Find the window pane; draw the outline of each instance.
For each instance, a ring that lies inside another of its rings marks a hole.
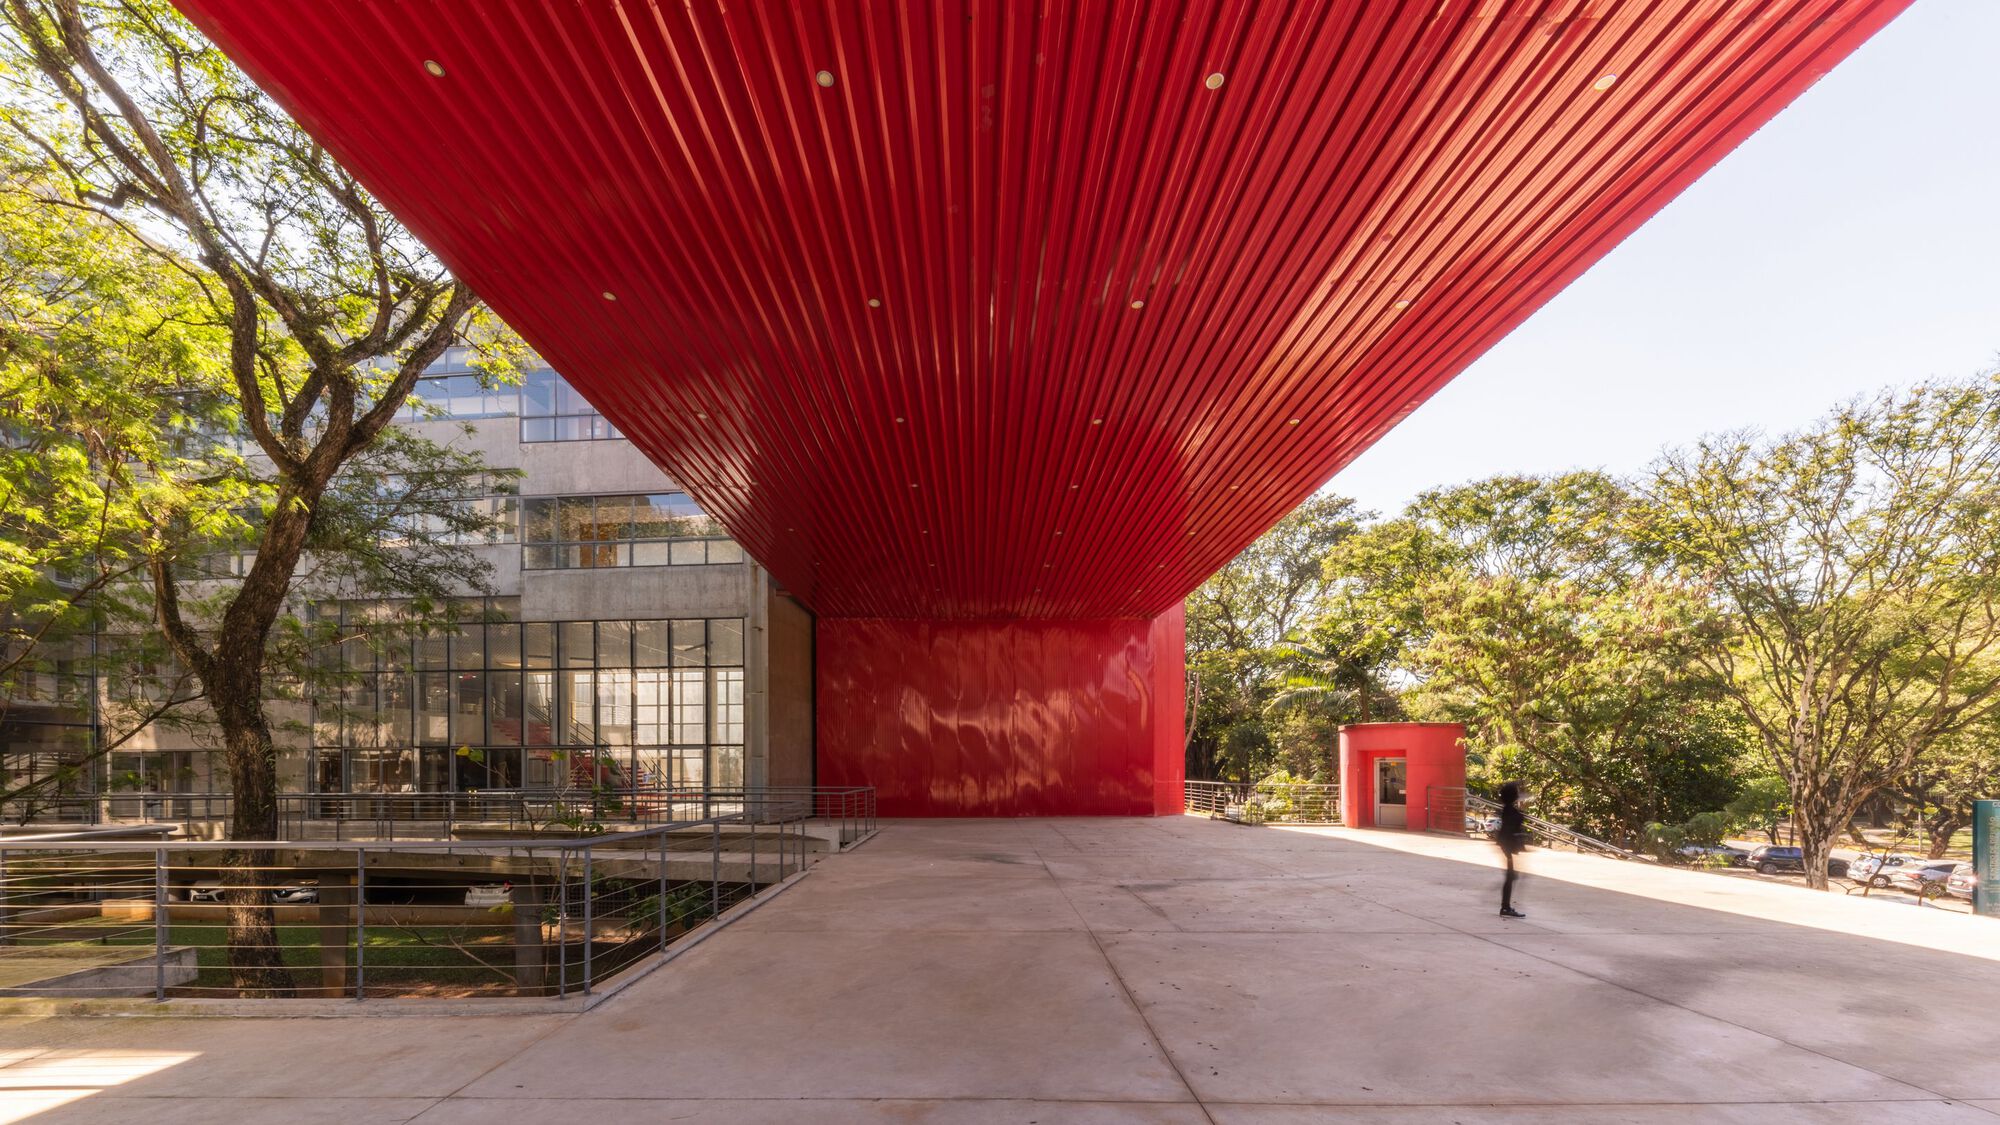
[[[486,627],[477,623],[462,625],[459,634],[451,639],[453,667],[459,669],[479,669],[486,666]]]
[[[526,742],[531,745],[552,745],[558,742],[555,724],[556,713],[555,698],[555,674],[551,672],[529,672],[524,675],[523,713]]]
[[[595,692],[592,672],[565,672],[560,674],[560,690],[564,710],[555,742],[566,745],[590,745],[597,741],[595,726]]]
[[[556,407],[556,390],[559,380],[554,371],[548,368],[532,368],[521,372],[521,412],[525,418],[545,418],[554,414]],[[527,438],[524,426],[524,440],[548,440],[545,438]]]
[[[522,673],[516,672],[492,672],[487,675],[489,742],[496,744],[518,744],[524,739],[524,694]]]
[[[497,623],[486,625],[486,649],[490,668],[521,668],[521,626],[511,623]]]
[[[522,558],[522,566],[524,570],[541,570],[556,569],[560,559],[559,548],[544,546],[531,546],[523,549]]]
[[[417,701],[416,743],[429,745],[444,745],[450,740],[450,675],[443,672],[419,673]]]
[[[525,667],[533,668],[548,668],[553,666],[555,626],[551,623],[538,622],[521,624]]]
[[[604,621],[597,624],[596,665],[601,668],[625,668],[631,666],[631,623],[622,621]]]
[[[458,745],[480,746],[487,741],[484,722],[486,691],[484,672],[465,672],[456,674],[452,731],[452,741]]]
[[[605,496],[596,498],[595,519],[595,535],[588,537],[607,541],[631,538],[633,511],[633,498],[628,496]]]
[[[707,741],[707,702],[705,674],[701,669],[677,669],[672,672],[670,709],[669,742],[681,745],[700,745]]]
[[[737,564],[744,561],[744,554],[739,544],[732,540],[722,539],[707,540],[707,562],[712,565],[723,564]]]
[[[630,746],[632,742],[632,674],[628,669],[600,670],[597,677],[598,741],[614,747]]]
[[[744,738],[744,701],[743,697],[744,677],[742,669],[718,669],[713,672],[715,683],[715,736],[714,741],[718,743],[741,743]]]
[[[558,539],[575,542],[597,539],[593,497],[565,497],[558,499]]]
[[[448,667],[446,656],[447,642],[445,634],[439,632],[422,635],[416,642],[416,667],[423,669],[442,669]]]
[[[524,542],[551,542],[557,540],[557,525],[558,501],[553,498],[524,498],[520,501],[522,514],[522,538]]]
[[[671,664],[676,667],[698,667],[704,665],[706,649],[704,620],[676,620],[671,623],[673,650]]]
[[[716,619],[709,622],[709,638],[708,663],[715,665],[740,665],[744,664],[743,649],[743,619]]]
[[[592,622],[566,622],[561,624],[562,654],[563,667],[589,667],[592,663],[595,649]]]
[[[555,440],[555,422],[549,418],[528,418],[521,422],[521,439],[523,443],[536,442],[549,442]]]
[[[706,541],[697,539],[683,539],[671,541],[671,565],[701,565],[706,563]]]
[[[632,566],[654,566],[669,565],[671,561],[670,550],[681,545],[670,541],[642,541],[632,544]]]
[[[669,623],[664,621],[642,621],[634,623],[636,647],[635,664],[639,667],[665,667],[669,662]]]

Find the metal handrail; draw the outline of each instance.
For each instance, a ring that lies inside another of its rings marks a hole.
[[[1524,825],[1534,834],[1547,843],[1570,847],[1582,853],[1602,855],[1625,860],[1641,859],[1645,857],[1606,841],[1580,833],[1566,826],[1522,812]],[[1463,798],[1466,807],[1497,815],[1502,807],[1498,802],[1466,791]]]
[[[665,786],[424,791],[355,791],[288,793],[277,796],[281,835],[302,837],[314,826],[332,825],[334,839],[345,840],[356,830],[380,838],[449,836],[461,823],[555,824],[586,819],[593,823],[656,825],[697,822],[721,810],[755,813],[805,804],[810,816],[839,823],[842,847],[864,840],[876,830],[876,791],[871,787],[775,786],[722,789]],[[229,793],[151,793],[133,816],[96,818],[91,823],[139,824],[217,822],[228,818],[234,803]]]
[[[1229,782],[1188,779],[1183,782],[1184,811],[1218,817],[1228,816],[1231,809],[1246,809],[1254,802],[1268,808],[1274,798],[1282,797],[1287,811],[1259,818],[1268,823],[1340,824],[1339,786],[1335,784],[1304,782]]]
[[[20,948],[55,966],[46,977],[0,989],[1,995],[62,997],[230,994],[222,919],[246,894],[270,902],[282,950],[317,947],[318,961],[284,958],[290,988],[321,996],[426,995],[451,988],[462,973],[513,996],[592,996],[612,975],[660,954],[683,933],[808,867],[810,804],[769,802],[759,808],[622,831],[555,837],[405,841],[44,839],[0,840],[0,950]],[[439,926],[469,927],[491,935],[472,947],[449,937],[441,945],[420,935]],[[507,888],[500,915],[471,902],[469,889],[484,883]],[[439,855],[490,857],[471,866],[436,861]],[[304,901],[277,897],[301,885],[313,888]],[[450,915],[447,922],[415,920],[425,913]]]

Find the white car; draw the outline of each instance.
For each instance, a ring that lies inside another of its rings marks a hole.
[[[505,905],[511,902],[512,883],[496,883],[492,884],[477,884],[468,888],[463,905],[470,907],[495,907]]]
[[[1885,888],[1889,886],[1895,870],[1906,865],[1925,863],[1925,857],[1910,854],[1895,853],[1885,855],[1867,854],[1850,863],[1849,878],[1857,882],[1866,882],[1877,888]]]
[[[1889,885],[1893,889],[1914,895],[1921,899],[1934,899],[1943,897],[1947,892],[1947,880],[1962,865],[1960,861],[1949,859],[1919,861],[1901,865],[1892,871],[1889,877]]]

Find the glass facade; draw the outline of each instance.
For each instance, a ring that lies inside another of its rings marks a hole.
[[[522,568],[529,570],[572,569],[636,566],[725,564],[743,562],[741,547],[720,534],[717,525],[683,492],[646,494],[525,498],[521,503]]]
[[[559,789],[573,786],[734,788],[743,785],[745,669],[741,618],[616,621],[525,622],[498,619],[461,625],[456,633],[426,635],[385,643],[361,634],[345,642],[338,655],[337,700],[319,707],[314,724],[315,786],[321,792],[428,792],[500,789]],[[351,631],[365,634],[370,611],[349,610]]]
[[[445,419],[468,420],[519,416],[522,443],[592,440],[621,440],[624,436],[555,371],[534,358],[520,370],[519,386],[496,385],[472,368],[473,349],[456,345],[445,352],[421,377],[400,417],[405,421]]]

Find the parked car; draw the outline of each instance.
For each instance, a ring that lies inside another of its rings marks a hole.
[[[1947,893],[1953,896],[1971,900],[1978,884],[1975,868],[1969,863],[1962,863],[1947,877],[1946,884]]]
[[[220,880],[204,880],[188,887],[187,896],[189,902],[218,903],[224,901],[224,889]]]
[[[1475,834],[1491,835],[1498,832],[1500,819],[1496,816],[1482,816],[1474,814],[1467,814],[1465,820],[1465,829],[1468,833]]]
[[[316,904],[319,900],[316,879],[300,883],[279,887],[271,891],[270,896],[274,904],[285,905]]]
[[[476,884],[468,888],[464,900],[464,905],[471,907],[495,907],[507,904],[511,901],[512,883],[494,883],[490,884]]]
[[[1890,877],[1897,868],[1910,864],[1923,862],[1925,857],[1909,854],[1896,853],[1883,855],[1871,854],[1862,856],[1850,865],[1848,877],[1858,882],[1865,881],[1875,888],[1884,888],[1890,886]]]
[[[1766,876],[1787,872],[1803,873],[1805,869],[1803,851],[1801,847],[1765,845],[1753,849],[1746,858],[1746,865]],[[1846,877],[1849,873],[1849,863],[1843,859],[1831,858],[1827,862],[1827,874],[1832,877]]]
[[[1890,878],[1891,888],[1925,899],[1943,898],[1948,892],[1947,880],[1959,866],[1967,866],[1956,860],[1940,859],[1902,865],[1892,872]]]
[[[1749,850],[1728,845],[1708,845],[1690,844],[1675,850],[1675,854],[1685,861],[1691,863],[1711,863],[1729,866],[1744,866],[1750,854]]]

